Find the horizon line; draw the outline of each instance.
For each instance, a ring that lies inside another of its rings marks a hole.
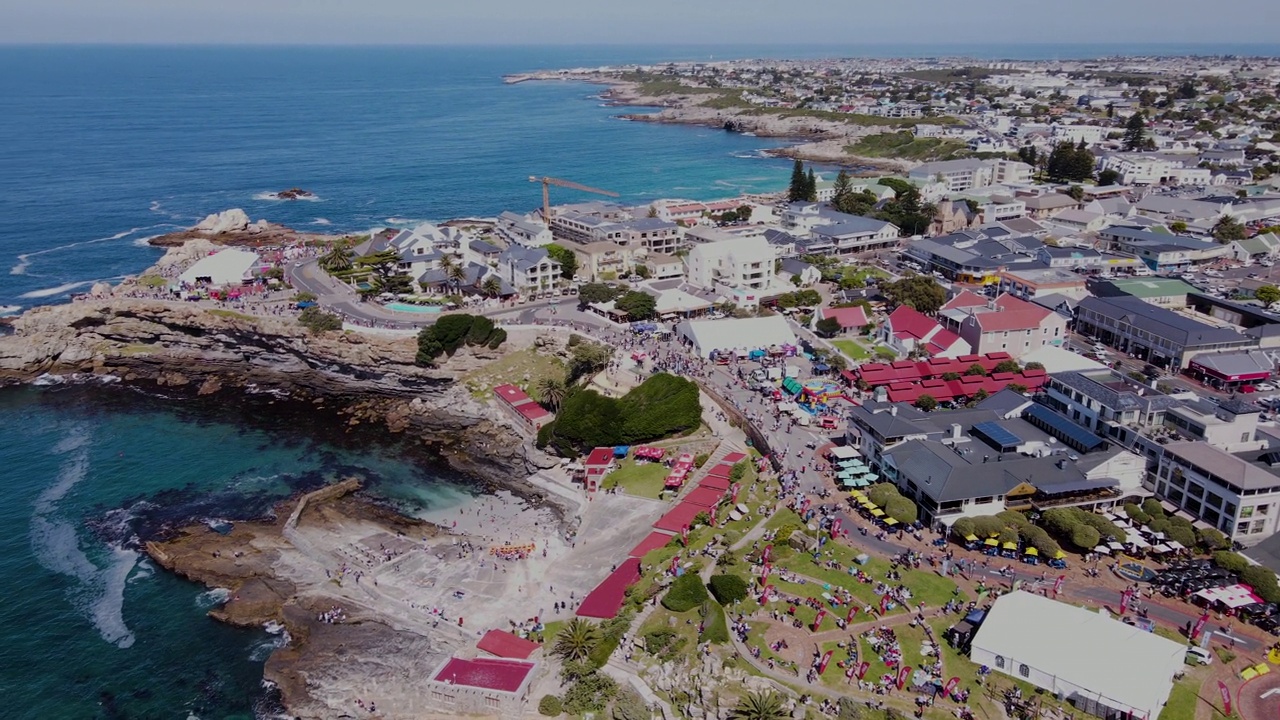
[[[782,47],[793,48],[804,46],[820,48],[835,47],[964,47],[968,46],[994,48],[1021,47],[1158,47],[1165,46],[1221,48],[1226,45],[1249,47],[1267,46],[1280,50],[1280,40],[1241,41],[1237,40],[1166,40],[1138,43],[1127,41],[1095,41],[1091,40],[1046,42],[1024,41],[996,43],[981,40],[936,42],[930,41],[909,41],[905,42],[867,41],[850,42],[832,41],[812,43],[803,41],[787,42],[609,42],[449,42],[445,43],[415,42],[271,41],[200,41],[192,42],[165,40],[147,41],[89,41],[75,40],[25,41],[11,42],[0,40],[0,48],[15,47],[257,47],[425,48],[430,47],[642,47],[653,48],[676,47]]]

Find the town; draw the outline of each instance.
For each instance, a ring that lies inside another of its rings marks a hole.
[[[508,351],[531,362],[507,376],[477,374],[472,387],[521,437],[561,459],[541,480],[580,503],[586,524],[609,535],[581,562],[576,538],[539,581],[560,586],[594,573],[589,591],[555,603],[575,617],[495,619],[477,647],[431,672],[432,700],[461,712],[615,713],[615,717],[894,717],[1135,717],[1189,720],[1211,711],[1260,718],[1280,679],[1280,526],[1280,279],[1280,191],[1275,172],[1279,64],[1257,58],[1145,58],[1086,63],[851,62],[682,64],[562,73],[567,79],[611,79],[711,101],[717,113],[796,112],[856,128],[846,157],[893,160],[897,171],[870,173],[795,164],[786,192],[702,201],[667,199],[628,205],[612,191],[554,177],[530,177],[543,202],[528,212],[380,230],[286,253],[224,249],[148,286],[156,294],[255,312],[256,286],[293,288],[286,304],[310,330],[418,334],[421,364],[445,367],[463,344],[497,348],[523,330],[538,338]],[[534,544],[504,544],[489,553],[509,563],[534,562]],[[212,236],[254,227],[225,214],[206,221]],[[600,196],[551,204],[564,192]]]

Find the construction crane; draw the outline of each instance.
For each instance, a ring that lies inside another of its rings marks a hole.
[[[611,191],[591,187],[558,178],[530,176],[528,181],[542,184],[542,208],[543,220],[550,225],[550,219],[549,186],[553,185],[566,188],[612,197],[619,197],[618,193]]]

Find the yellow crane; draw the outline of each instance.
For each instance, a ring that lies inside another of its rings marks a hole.
[[[587,186],[559,178],[530,176],[528,181],[542,184],[542,210],[544,222],[550,223],[549,185],[567,188],[612,197],[619,197],[618,193],[611,191]]]

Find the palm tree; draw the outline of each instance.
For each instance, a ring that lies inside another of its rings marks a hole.
[[[496,297],[501,293],[502,285],[498,277],[491,275],[484,279],[481,285],[481,290],[487,297]]]
[[[765,692],[753,692],[742,698],[728,716],[733,720],[785,720],[791,716],[784,710],[782,699],[777,693],[770,691]]]
[[[566,660],[573,661],[586,659],[599,641],[599,637],[595,625],[580,618],[574,618],[565,625],[557,636],[553,651],[557,655]]]
[[[446,276],[449,282],[454,288],[455,292],[459,289],[462,282],[466,279],[467,271],[464,266],[457,264],[450,264],[445,269]]]
[[[537,386],[538,393],[543,404],[554,410],[558,410],[566,394],[566,389],[564,381],[559,378],[553,377],[544,377],[539,382]]]
[[[343,271],[351,269],[352,264],[351,252],[344,247],[338,246],[334,246],[331,250],[320,258],[319,263],[324,270],[330,273]]]

